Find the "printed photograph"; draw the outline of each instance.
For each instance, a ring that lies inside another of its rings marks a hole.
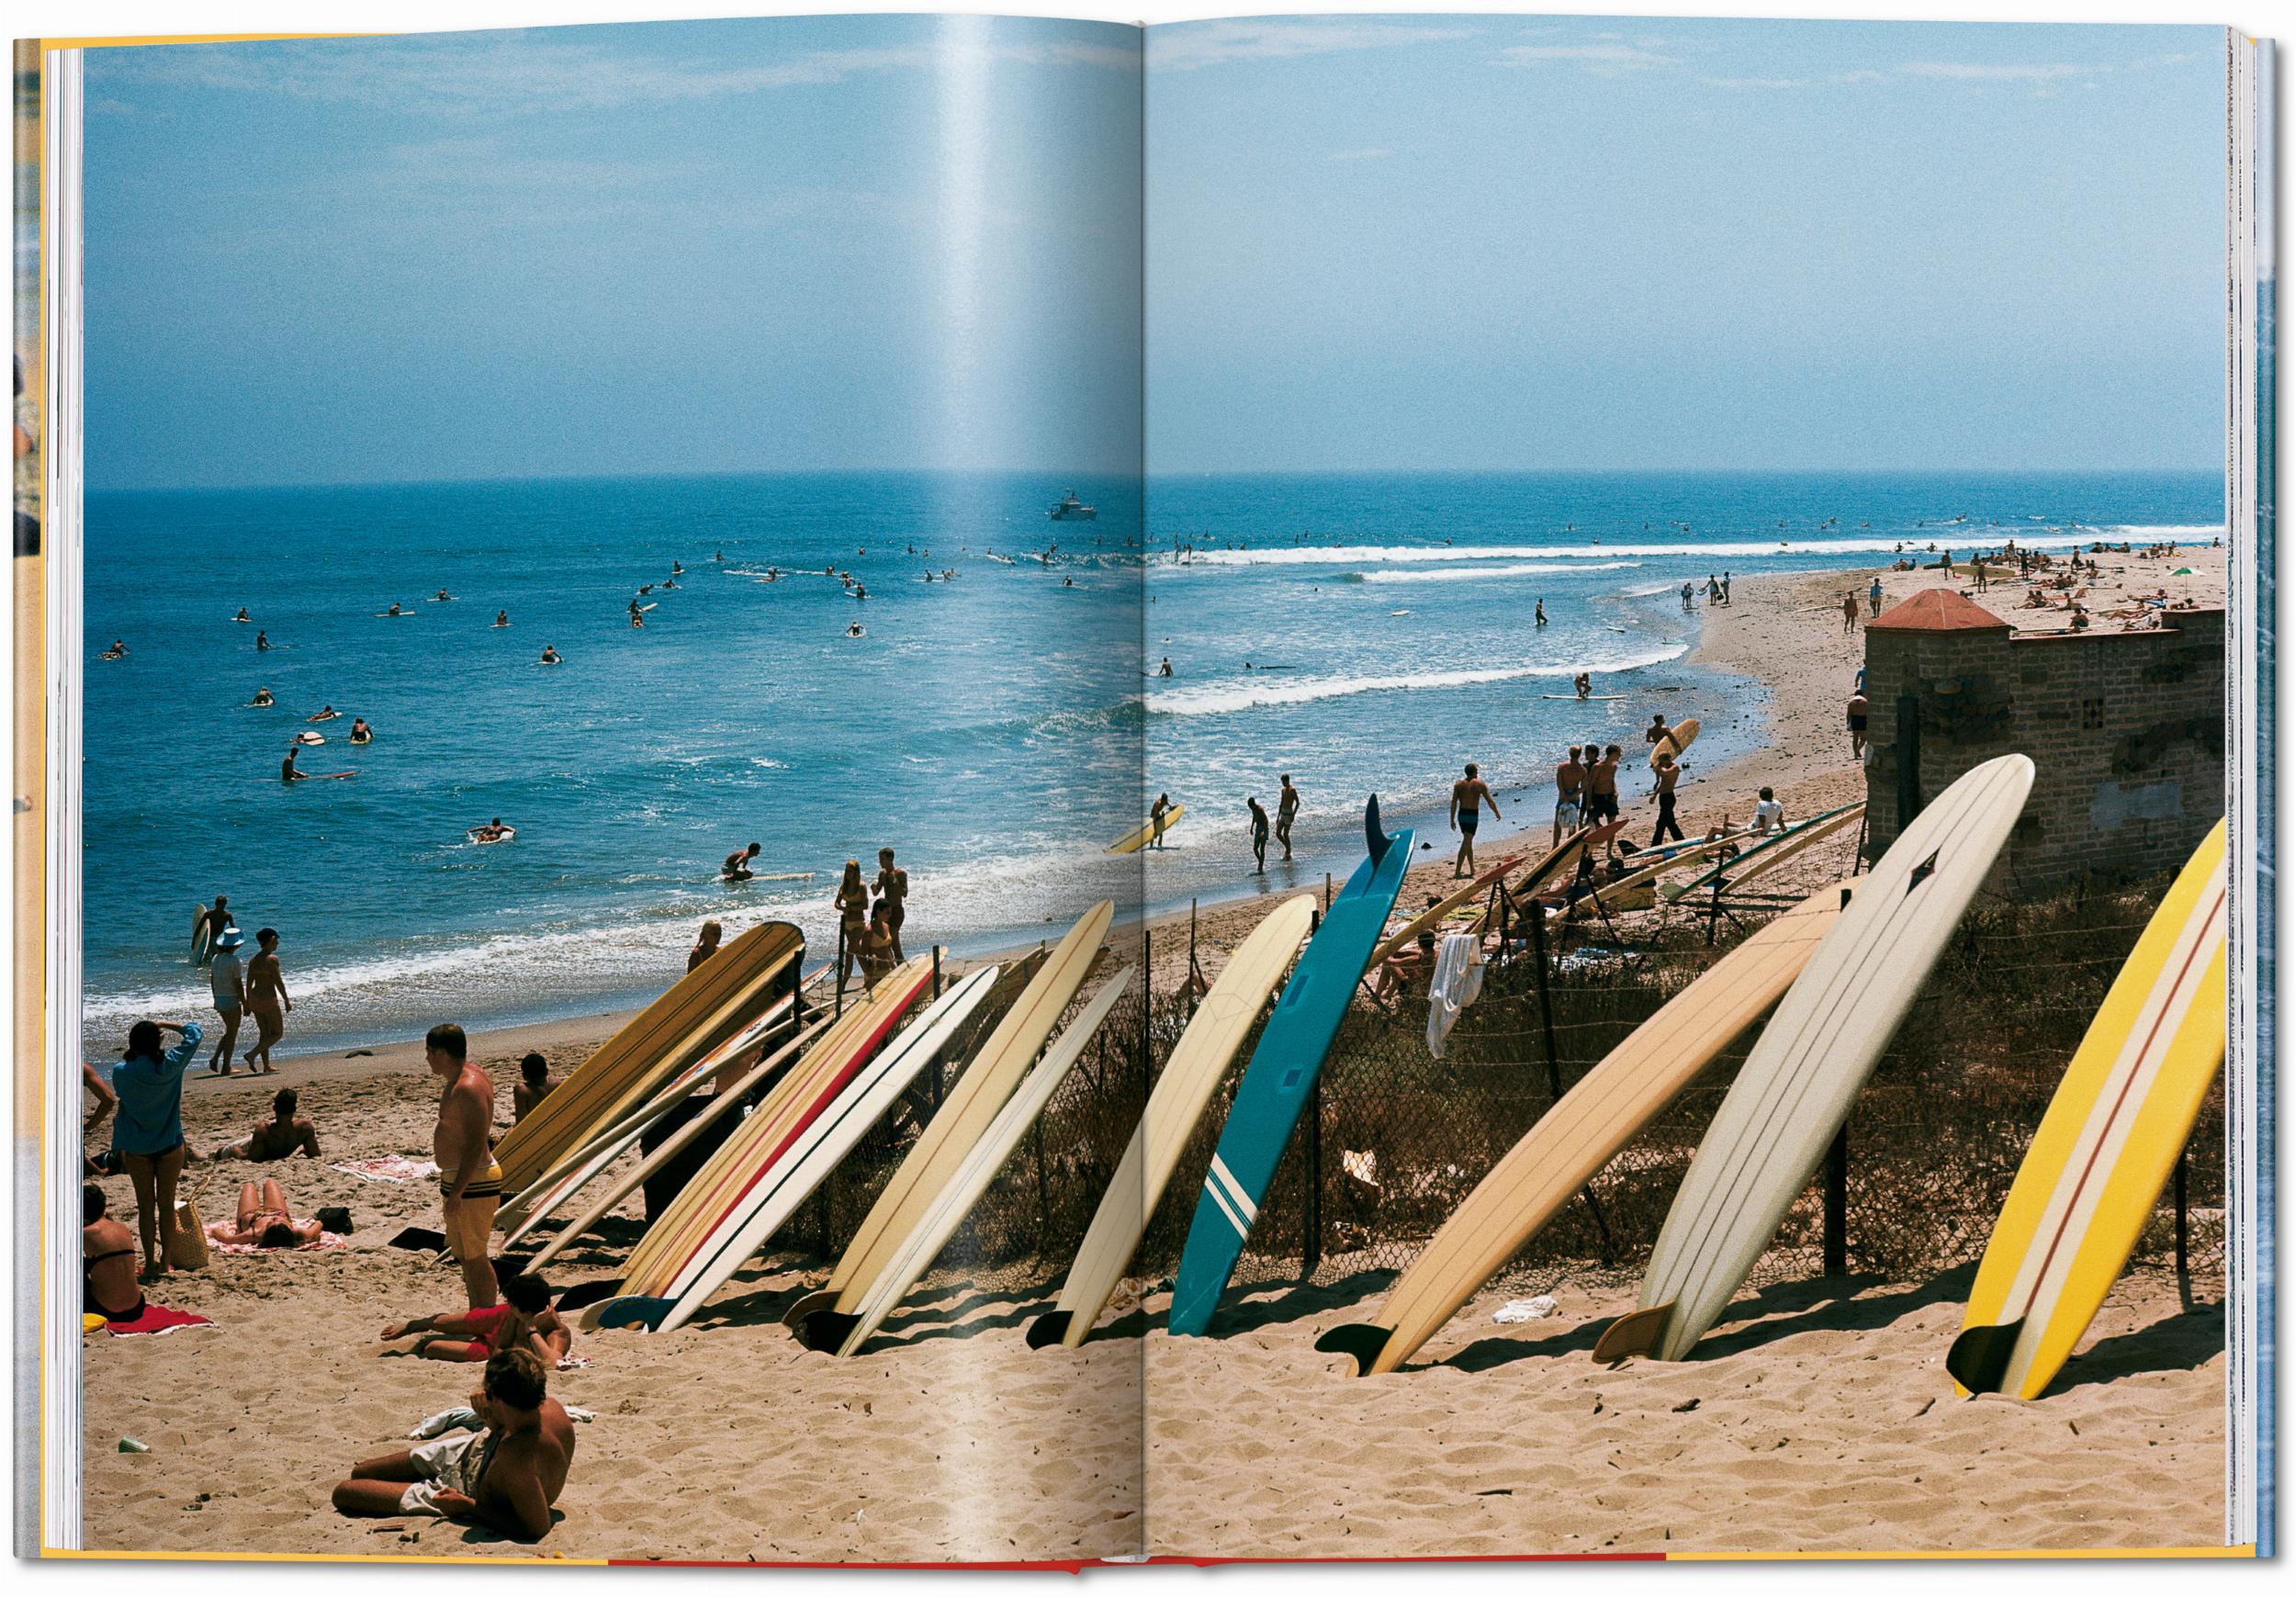
[[[2227,1540],[2227,1052],[2228,735],[2226,409],[2226,48],[2223,29],[1481,17],[1294,17],[1152,27],[966,17],[841,17],[92,50],[84,62],[86,376],[80,1040],[84,1103],[82,1546],[118,1552],[890,1564],[2221,1548]]]

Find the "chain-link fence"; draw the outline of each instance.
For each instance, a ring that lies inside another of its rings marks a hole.
[[[1491,1166],[1570,1085],[1768,913],[1742,905],[1708,945],[1705,915],[1678,910],[1638,930],[1636,945],[1586,944],[1550,956],[1544,1009],[1533,959],[1522,953],[1492,963],[1481,996],[1458,1021],[1440,1061],[1428,1055],[1424,994],[1378,1005],[1359,993],[1261,1209],[1235,1279],[1243,1283],[1404,1266]],[[1851,1272],[1914,1280],[1977,1259],[2060,1075],[2169,879],[2032,903],[1982,902],[1965,917],[1857,1103],[1848,1126],[1842,1262]],[[1007,1282],[1051,1281],[1072,1258],[1139,1119],[1154,1062],[1165,1059],[1191,1013],[1186,993],[1124,1001],[941,1263]],[[1688,1164],[1759,1029],[1724,1053],[1630,1142],[1516,1258],[1519,1271],[1588,1266],[1634,1274],[1645,1262]],[[1175,1270],[1208,1162],[1255,1035],[1240,1051],[1146,1230],[1132,1273],[1154,1279]],[[786,1242],[827,1254],[843,1244],[908,1142],[906,1130],[881,1130],[787,1231]],[[2197,1276],[2222,1276],[2223,1128],[2221,1084],[2211,1095],[2189,1148],[2189,1265]],[[1751,1278],[1756,1283],[1818,1275],[1826,1267],[1823,1173],[1795,1208]],[[2164,1257],[2174,1246],[2174,1187],[2139,1249]]]

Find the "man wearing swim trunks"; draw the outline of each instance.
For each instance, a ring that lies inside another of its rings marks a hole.
[[[1851,740],[1853,759],[1863,759],[1867,739],[1868,715],[1868,703],[1861,685],[1847,703],[1847,723]]]
[[[1580,746],[1570,746],[1566,760],[1557,767],[1555,777],[1559,794],[1554,815],[1552,842],[1558,844],[1566,830],[1576,831],[1581,823],[1583,793],[1585,790],[1586,771],[1581,762],[1581,749]]]
[[[1590,758],[1587,762],[1584,807],[1584,823],[1593,826],[1617,819],[1619,815],[1616,784],[1619,764],[1624,752],[1620,745],[1606,746],[1600,759]],[[1589,757],[1593,755],[1593,746],[1587,746]]]
[[[1274,827],[1274,837],[1283,849],[1282,859],[1287,861],[1292,860],[1291,831],[1300,803],[1300,796],[1289,773],[1279,776],[1280,787],[1278,804]]]
[[[906,872],[895,864],[895,849],[882,847],[878,854],[880,868],[874,885],[879,905],[884,911],[884,923],[890,934],[892,956],[896,964],[906,959],[901,941],[901,929],[906,918],[906,899],[909,887]]]
[[[1455,860],[1454,879],[1472,875],[1475,870],[1473,841],[1480,821],[1479,805],[1488,804],[1495,819],[1501,814],[1488,786],[1480,777],[1478,764],[1470,761],[1464,766],[1464,778],[1454,783],[1450,809],[1451,827],[1461,834],[1462,841]]]
[[[425,1059],[431,1073],[445,1084],[433,1134],[433,1158],[440,1170],[444,1232],[463,1273],[470,1309],[491,1308],[498,1300],[496,1276],[489,1253],[491,1230],[501,1196],[502,1172],[493,1160],[488,1136],[494,1110],[494,1083],[482,1067],[468,1060],[467,1037],[459,1025],[444,1023],[432,1028],[425,1039]]]
[[[489,1357],[479,1389],[469,1396],[471,1413],[484,1429],[453,1434],[359,1463],[332,1491],[335,1511],[351,1517],[433,1516],[480,1524],[519,1540],[539,1540],[552,1529],[551,1507],[565,1488],[576,1444],[572,1423],[561,1404],[546,1396],[546,1372],[541,1361],[523,1348],[511,1348]]]

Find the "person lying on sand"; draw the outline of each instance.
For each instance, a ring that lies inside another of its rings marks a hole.
[[[522,1273],[508,1273],[497,1270],[502,1302],[488,1308],[448,1311],[419,1317],[384,1328],[380,1340],[392,1342],[414,1335],[427,1338],[413,1350],[418,1357],[448,1362],[483,1362],[506,1350],[523,1349],[552,1368],[571,1348],[571,1332],[552,1307],[553,1292],[541,1277]]]
[[[299,1153],[315,1160],[321,1156],[314,1120],[298,1112],[297,1092],[285,1086],[275,1094],[271,1116],[254,1122],[248,1138],[201,1155],[192,1155],[195,1162],[217,1163],[233,1159],[260,1163],[282,1161]]]
[[[547,1061],[541,1052],[530,1052],[521,1060],[521,1078],[513,1086],[513,1123],[522,1119],[544,1100],[559,1083],[550,1075]]]
[[[317,1219],[297,1220],[290,1212],[280,1182],[268,1178],[259,1182],[242,1183],[234,1220],[211,1222],[206,1229],[209,1240],[222,1244],[289,1250],[319,1240],[323,1229]]]
[[[84,1186],[83,1261],[84,1265],[84,1312],[100,1314],[112,1323],[133,1321],[142,1313],[145,1305],[136,1269],[137,1242],[123,1224],[107,1215],[107,1198],[102,1187],[91,1183]]]
[[[433,1516],[481,1524],[520,1540],[539,1540],[552,1529],[551,1507],[565,1487],[576,1445],[572,1423],[563,1408],[546,1394],[546,1368],[535,1355],[520,1348],[492,1355],[470,1404],[485,1429],[451,1435],[361,1462],[332,1492],[334,1510],[349,1517]]]
[[[728,882],[739,882],[751,880],[754,874],[749,866],[762,849],[760,843],[753,841],[726,856],[721,867],[721,878]]]

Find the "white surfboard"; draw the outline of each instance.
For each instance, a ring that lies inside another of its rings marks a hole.
[[[1979,764],[1947,788],[1894,841],[1826,937],[1756,1042],[1696,1153],[1663,1226],[1644,1277],[1637,1310],[1615,1321],[1596,1343],[1594,1356],[1606,1362],[1639,1352],[1664,1360],[1681,1359],[1720,1315],[1808,1182],[1920,986],[2008,840],[2033,781],[2032,760],[2016,753]]]
[[[1113,974],[1087,1002],[1076,1018],[1006,1102],[911,1231],[894,1249],[881,1273],[863,1291],[857,1312],[848,1315],[830,1309],[817,1311],[800,1323],[799,1335],[810,1346],[846,1357],[858,1350],[924,1274],[973,1209],[1078,1061],[1130,982],[1133,973],[1129,966]]]

